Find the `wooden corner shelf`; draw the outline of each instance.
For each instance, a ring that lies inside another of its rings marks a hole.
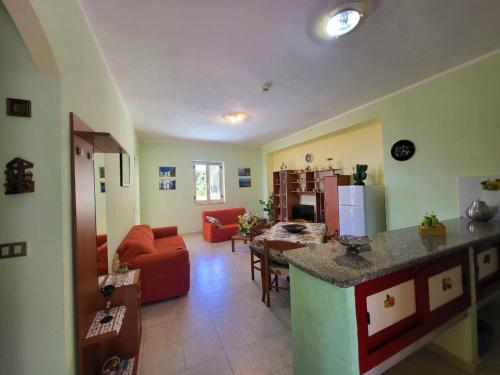
[[[115,317],[110,322],[103,324],[99,322],[105,315],[105,311],[101,310],[97,311],[88,329],[86,334],[81,343],[82,347],[86,347],[116,338],[119,334],[123,323],[126,311],[126,306],[116,306],[111,308],[109,314]]]

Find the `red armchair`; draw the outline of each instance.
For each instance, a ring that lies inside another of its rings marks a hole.
[[[236,234],[238,230],[238,216],[246,213],[245,208],[226,208],[224,209],[206,211],[202,211],[202,218],[203,236],[205,240],[212,243],[230,240],[232,236]],[[213,217],[219,220],[222,225],[219,229],[217,225],[208,222],[206,218],[208,216]]]
[[[147,303],[187,294],[190,288],[190,269],[189,254],[183,239],[177,233],[177,227],[150,228],[146,225],[137,225],[132,227],[120,245],[117,251],[120,261],[127,264],[130,269],[141,269],[141,284],[142,302]]]

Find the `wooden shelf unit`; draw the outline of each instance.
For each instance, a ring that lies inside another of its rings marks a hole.
[[[292,205],[300,203],[300,196],[316,196],[315,222],[325,222],[327,215],[330,219],[333,214],[328,215],[325,206],[329,201],[331,205],[336,201],[337,208],[336,213],[337,219],[330,222],[333,227],[332,231],[338,231],[338,194],[335,186],[335,191],[330,189],[328,192],[329,197],[325,197],[325,178],[332,178],[338,181],[338,185],[350,185],[350,176],[340,175],[334,175],[332,170],[323,170],[298,172],[293,170],[273,171],[273,185],[274,189],[273,193],[274,215],[277,221],[292,221]]]

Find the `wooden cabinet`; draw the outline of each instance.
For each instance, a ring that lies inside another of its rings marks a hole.
[[[391,287],[369,296],[366,298],[367,308],[367,312],[369,317],[368,326],[368,336],[370,337],[390,327],[391,327],[416,314],[416,304],[415,281],[412,277],[412,279],[397,284]]]
[[[323,178],[324,184],[324,220],[327,227],[327,235],[330,236],[335,235],[339,233],[339,209],[338,186],[345,185],[350,185],[350,176],[337,175],[335,176],[327,176]]]
[[[359,356],[361,373],[364,373],[371,369],[466,309],[470,305],[468,274],[468,249],[465,248],[451,257],[446,257],[396,272],[356,285],[355,290]]]
[[[486,244],[475,250],[475,265],[476,275],[477,297],[478,300],[482,300],[493,292],[500,290],[500,265],[499,261],[500,253],[500,243],[495,243],[493,244]]]
[[[422,289],[426,295],[425,304],[425,325],[428,330],[432,329],[447,321],[453,316],[464,310],[469,304],[468,262],[468,258],[467,250],[465,250],[451,258],[446,259],[428,266],[422,272]]]
[[[293,193],[297,188],[298,175],[294,171],[288,170],[282,170],[284,171],[273,172],[273,187],[274,191],[273,193],[275,217],[276,221],[286,221],[291,220],[292,206],[299,203],[299,196]]]

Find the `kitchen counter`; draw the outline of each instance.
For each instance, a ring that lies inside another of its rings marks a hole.
[[[473,244],[500,239],[500,221],[482,223],[478,222],[472,223],[469,219],[460,218],[443,221],[447,231],[446,237],[440,237],[420,236],[417,226],[380,233],[370,236],[370,243],[357,255],[346,254],[343,246],[336,242],[313,246],[285,252],[284,257],[295,267],[317,278],[342,288],[347,288],[378,277],[385,275],[447,255]]]

